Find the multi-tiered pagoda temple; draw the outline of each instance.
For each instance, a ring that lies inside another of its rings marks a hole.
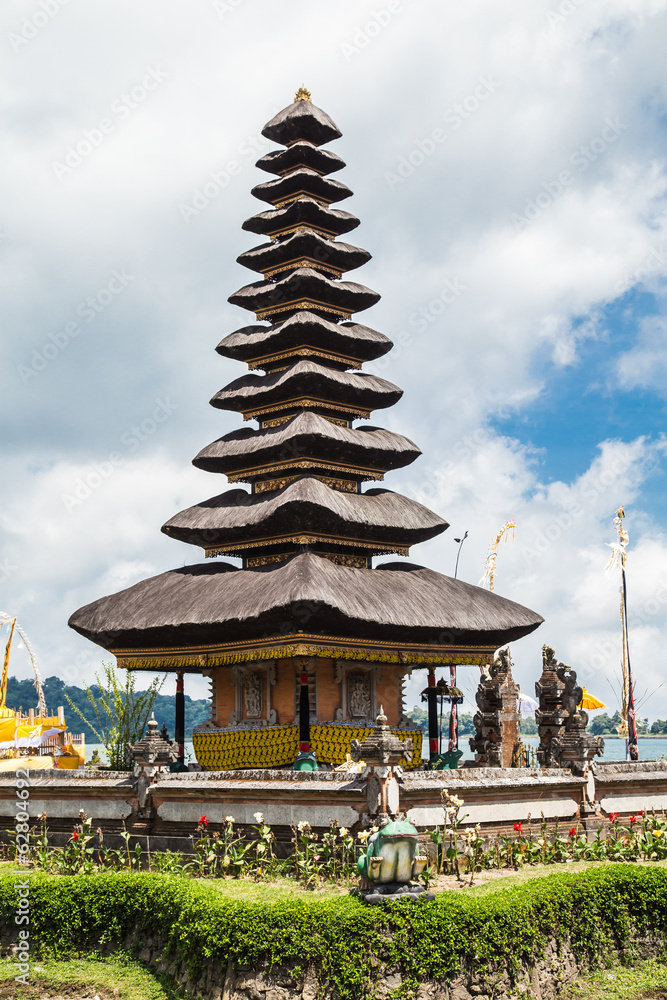
[[[360,368],[388,352],[393,344],[387,337],[351,318],[379,301],[379,294],[343,276],[367,262],[370,253],[338,239],[358,226],[357,217],[333,206],[352,195],[346,185],[329,176],[345,167],[341,158],[322,147],[342,134],[302,88],[293,103],[267,123],[262,134],[283,147],[262,157],[256,165],[274,177],[252,190],[269,207],[245,222],[243,228],[268,239],[237,259],[261,277],[229,297],[231,302],[255,314],[257,321],[225,337],[217,347],[218,354],[247,364],[250,371],[219,391],[210,402],[258,424],[229,432],[199,451],[194,465],[248,486],[232,488],[175,515],[161,529],[169,535],[203,549],[206,557],[224,557],[166,572],[78,610],[69,625],[116,656],[122,667],[207,674],[211,679],[212,721],[194,734],[196,757],[207,768],[289,765],[297,757],[300,690],[307,685],[312,747],[321,763],[343,761],[352,740],[367,735],[381,703],[391,726],[415,738],[414,764],[421,760],[421,732],[404,716],[403,684],[414,667],[428,667],[432,685],[435,664],[488,664],[497,648],[534,630],[543,621],[536,613],[493,593],[403,560],[373,564],[374,556],[408,556],[410,547],[447,529],[447,523],[419,503],[378,486],[388,472],[411,464],[421,452],[409,438],[360,422],[400,399],[400,388]]]

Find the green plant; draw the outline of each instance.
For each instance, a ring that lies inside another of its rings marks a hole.
[[[35,957],[47,951],[64,959],[75,953],[95,952],[131,940],[139,949],[148,936],[158,943],[164,960],[183,962],[196,982],[212,965],[257,968],[313,966],[323,989],[325,984],[343,1000],[367,1000],[384,994],[387,968],[397,969],[402,978],[402,998],[414,998],[423,982],[444,983],[459,975],[462,967],[480,971],[497,969],[512,981],[553,945],[571,947],[580,967],[603,965],[618,951],[622,960],[632,954],[633,939],[652,935],[657,941],[667,933],[667,872],[664,868],[617,864],[541,878],[480,896],[456,892],[437,894],[434,902],[402,901],[378,908],[368,907],[349,895],[329,898],[295,893],[272,894],[271,890],[244,896],[239,887],[226,894],[211,883],[180,876],[131,871],[101,871],[93,875],[54,876],[37,871],[31,875],[30,902],[31,938]],[[0,871],[0,920],[9,926],[17,910],[16,870]]]
[[[144,734],[149,717],[165,678],[155,678],[144,691],[136,691],[136,671],[127,670],[118,675],[112,663],[103,662],[103,678],[95,673],[97,695],[87,684],[85,690],[93,714],[90,721],[65,691],[65,697],[72,709],[93,732],[100,743],[104,745],[108,757],[109,767],[113,770],[126,770],[132,767],[126,747],[139,741]]]

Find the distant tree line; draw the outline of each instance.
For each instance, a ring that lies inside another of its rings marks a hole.
[[[618,736],[618,727],[621,722],[621,713],[617,711],[610,717],[606,712],[596,716],[591,720],[588,727],[588,731],[595,735],[604,736]],[[658,721],[649,726],[648,719],[643,719],[637,718],[637,730],[639,735],[667,733],[667,722]]]
[[[616,711],[611,717],[607,713],[603,713],[592,718],[587,728],[593,735],[608,736],[617,736],[621,717],[620,712]],[[637,729],[639,735],[667,735],[667,721],[658,719],[651,725],[647,719],[637,719]],[[458,719],[458,725],[459,737],[474,736],[473,714],[461,713]],[[415,706],[407,715],[422,729],[426,738],[428,734],[428,716],[426,710]],[[538,736],[538,731],[534,716],[522,716],[520,730],[522,736]],[[443,714],[443,731],[447,732],[449,721],[449,707]]]
[[[64,707],[66,721],[71,732],[78,733],[83,732],[88,743],[97,743],[97,739],[92,731],[69,706],[66,696],[79,708],[86,717],[90,718],[90,703],[84,689],[74,685],[66,685],[58,676],[51,676],[43,682],[44,695],[48,709],[55,713],[59,704]],[[6,706],[16,711],[20,706],[25,713],[32,708],[37,708],[37,696],[34,682],[29,679],[18,680],[12,676],[8,677]],[[206,699],[194,700],[185,694],[185,741],[191,741],[193,727],[201,723],[210,717],[210,701]],[[154,713],[160,727],[165,723],[171,739],[174,739],[175,715],[175,695],[159,694],[156,699]],[[91,685],[91,690],[97,698],[101,693],[98,685]]]
[[[473,714],[468,713],[460,713],[458,717],[458,730],[459,738],[474,736]],[[426,710],[415,706],[407,715],[421,728],[426,739],[428,735],[428,715]],[[537,727],[533,716],[529,716],[521,718],[521,736],[537,736]],[[447,735],[449,723],[449,706],[443,713],[442,723],[443,727],[443,737]]]

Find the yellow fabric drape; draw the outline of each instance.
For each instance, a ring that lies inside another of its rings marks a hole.
[[[5,707],[8,675],[10,649],[14,630],[16,622],[16,618],[14,618],[12,623],[8,640],[5,650],[2,677],[0,684],[0,706]]]

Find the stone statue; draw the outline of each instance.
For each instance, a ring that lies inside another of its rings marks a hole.
[[[575,774],[584,775],[592,758],[604,753],[604,740],[586,732],[589,714],[579,707],[583,696],[583,689],[577,682],[577,674],[572,668],[556,660],[554,648],[544,645],[543,650],[543,665],[542,674],[535,687],[540,706],[535,712],[540,742],[537,753],[538,761],[542,767],[569,767]]]
[[[519,738],[519,714],[517,708],[519,689],[512,676],[512,663],[509,648],[504,648],[497,653],[490,667],[489,675],[482,674],[476,694],[476,701],[479,710],[474,717],[475,736],[470,739],[470,747],[476,754],[476,762],[477,766],[510,767]]]
[[[247,719],[257,719],[262,717],[262,679],[261,674],[255,672],[251,672],[244,675],[243,682],[243,689],[245,712]]]
[[[371,701],[370,678],[368,674],[359,672],[349,674],[347,680],[347,690],[348,712],[350,718],[361,718],[366,719],[370,717],[371,711]]]

